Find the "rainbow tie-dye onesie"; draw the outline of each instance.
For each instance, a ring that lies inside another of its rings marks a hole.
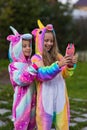
[[[12,27],[11,26],[12,32],[13,30],[14,35],[9,35],[6,39],[10,41],[9,54],[9,56],[11,63],[10,62],[8,69],[9,67],[9,72],[10,78],[14,91],[13,103],[12,112],[12,119],[14,122],[14,130],[34,130],[34,129],[36,125],[35,113],[36,101],[36,91],[34,79],[35,79],[36,75],[41,79],[42,79],[42,74],[43,76],[44,72],[46,73],[45,80],[50,79],[56,75],[59,71],[59,67],[58,67],[57,63],[52,64],[51,66],[47,68],[48,67],[43,67],[39,69],[38,68],[35,64],[32,64],[30,59],[26,60],[23,54],[22,49],[22,38],[25,37],[26,39],[30,37],[30,38],[33,37],[29,34],[21,34],[21,35]],[[37,74],[37,69],[39,73]]]
[[[38,76],[36,83],[37,83],[37,102],[36,113],[36,117],[37,129],[40,130],[51,130],[52,124],[53,123],[54,123],[56,130],[69,130],[69,123],[70,117],[69,102],[66,87],[65,81],[64,78],[72,75],[74,70],[74,68],[68,68],[67,66],[63,66],[65,67],[62,67],[60,72],[52,79],[47,81],[44,80],[45,72],[44,74],[42,79],[41,80]],[[44,35],[46,31],[47,28],[49,28],[48,26],[44,27],[42,23],[39,20],[38,22],[39,28],[34,29],[32,32],[33,36],[34,34],[35,40],[36,53],[32,58],[32,62],[37,62],[42,59],[43,44]],[[58,55],[58,59],[61,59],[62,57],[59,53]],[[39,69],[38,72],[39,74]]]
[[[14,130],[34,130],[34,129],[36,125],[35,115],[36,99],[36,91],[35,86],[33,81],[37,74],[37,71],[38,67],[36,65],[32,64],[30,59],[26,59],[22,51],[22,38],[24,37],[30,39],[32,39],[32,35],[30,34],[22,34],[20,35],[12,26],[11,29],[12,30],[14,34],[7,37],[7,40],[10,41],[9,52],[9,57],[11,62],[8,67],[9,71],[10,78],[14,91],[13,103],[12,112],[12,120],[14,123]]]

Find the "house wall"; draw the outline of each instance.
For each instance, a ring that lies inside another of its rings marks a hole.
[[[74,8],[78,8],[76,9],[87,11],[87,6],[77,6]]]

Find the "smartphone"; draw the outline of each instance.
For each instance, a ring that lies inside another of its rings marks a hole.
[[[66,48],[66,55],[73,56],[75,52],[75,48],[74,43],[68,43],[67,47]]]

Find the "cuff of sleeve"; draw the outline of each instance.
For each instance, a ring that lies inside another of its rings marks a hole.
[[[38,70],[38,66],[36,64],[32,64],[32,65],[34,68],[34,69]]]
[[[58,69],[60,72],[62,70],[58,63],[58,61],[55,62]]]
[[[67,70],[72,71],[70,70],[74,70],[74,67],[71,68],[67,67]]]
[[[74,64],[73,67],[71,67],[67,66],[67,69],[70,70],[74,70],[76,68],[76,64]]]
[[[75,69],[77,65],[75,64],[73,65],[74,69]]]

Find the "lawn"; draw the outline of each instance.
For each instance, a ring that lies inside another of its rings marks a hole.
[[[87,99],[87,93],[86,95],[87,89],[87,71],[86,70],[87,66],[87,62],[81,62],[77,64],[77,67],[75,71],[73,76],[69,78],[66,79],[67,86],[68,92],[70,97],[75,98]]]
[[[87,66],[87,62],[79,62],[77,65],[77,67],[73,76],[69,78],[66,79],[66,83],[69,96],[70,100],[71,117],[71,122],[76,123],[76,121],[72,120],[77,117],[83,117],[82,114],[87,113],[87,72],[86,70]],[[5,108],[11,111],[4,114],[5,115],[0,115],[0,121],[2,121],[6,123],[8,125],[1,127],[0,126],[0,130],[11,130],[13,129],[13,125],[11,121],[8,117],[10,115],[11,115],[12,102],[13,96],[13,90],[11,85],[8,81],[9,75],[8,77],[8,72],[7,67],[9,62],[7,61],[9,60],[0,60],[0,102],[3,100],[4,101],[8,102],[8,104],[6,104],[0,103],[0,107],[1,108]],[[70,126],[70,130],[82,130],[80,129],[86,126],[87,126],[87,121],[83,122],[79,122],[75,125],[77,126]],[[77,113],[72,113],[72,110],[76,112]],[[4,82],[1,81],[5,80],[4,81]],[[78,100],[75,100],[76,99]]]

